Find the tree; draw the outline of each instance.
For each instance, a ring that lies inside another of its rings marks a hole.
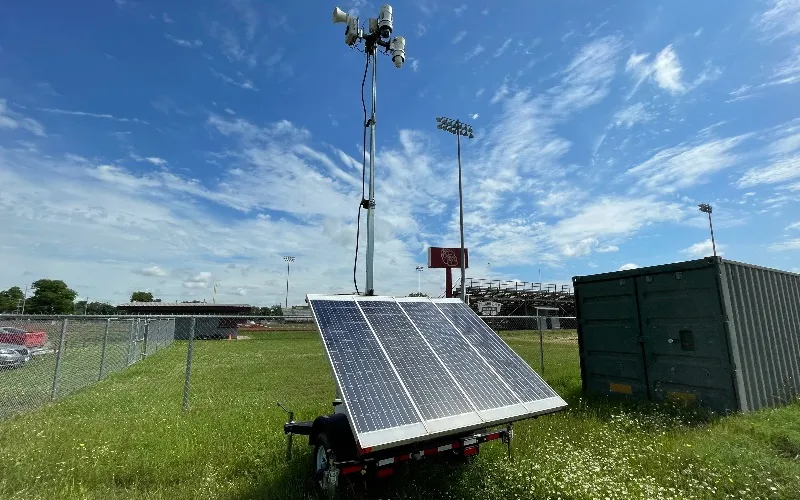
[[[281,305],[273,305],[270,309],[270,316],[283,316],[283,309]]]
[[[9,290],[0,291],[0,313],[11,313],[16,312],[19,305],[24,297],[24,293],[20,287],[15,286],[8,289]]]
[[[63,280],[43,279],[33,282],[34,294],[27,302],[26,307],[26,313],[37,314],[70,314],[74,312],[74,301],[77,295],[77,292],[69,288]]]
[[[409,294],[408,297],[429,297],[428,295],[424,293],[419,293],[415,292]]]
[[[90,302],[87,308],[86,301],[79,301],[75,303],[74,314],[84,314],[84,310],[87,315],[112,315],[117,313],[117,308],[111,304],[98,302]]]
[[[132,293],[131,297],[130,302],[155,302],[152,292],[137,291]]]

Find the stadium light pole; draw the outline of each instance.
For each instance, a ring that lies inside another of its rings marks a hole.
[[[437,128],[453,134],[457,136],[458,177],[459,197],[459,217],[460,239],[461,288],[460,297],[463,302],[466,302],[465,285],[465,253],[464,238],[463,207],[462,173],[461,156],[461,143],[460,138],[462,135],[471,139],[475,137],[471,126],[458,120],[454,120],[446,117],[437,117]]]
[[[711,237],[713,254],[715,258],[717,256],[715,244],[715,240],[713,228],[712,217],[712,205],[703,203],[698,205],[700,211],[708,214]]]
[[[421,266],[416,266],[415,270],[416,269],[418,277],[418,295],[421,295],[421,272],[425,269]]]
[[[295,256],[284,256],[283,258],[287,265],[286,293],[285,307],[288,311],[288,301],[289,289],[290,267],[290,263],[295,261]]]
[[[375,196],[375,146],[377,62],[378,47],[382,47],[385,53],[390,55],[396,68],[401,68],[405,60],[405,38],[401,36],[391,38],[393,30],[393,9],[389,4],[383,4],[379,9],[377,18],[368,18],[367,31],[362,28],[358,17],[350,15],[336,6],[333,11],[332,20],[334,24],[342,23],[346,25],[344,36],[345,43],[352,48],[357,46],[364,40],[364,51],[366,55],[366,65],[362,82],[362,101],[366,121],[364,125],[370,131],[368,199],[361,199],[360,207],[367,210],[366,295],[374,295],[374,278]],[[367,70],[372,62],[372,84],[371,117],[366,119],[366,106],[363,99],[363,91]]]

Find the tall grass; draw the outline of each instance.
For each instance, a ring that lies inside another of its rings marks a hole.
[[[0,423],[0,498],[151,499],[217,498],[226,499],[265,498],[310,498],[311,451],[302,437],[296,439],[292,462],[285,463],[284,413],[274,405],[279,400],[296,410],[298,419],[309,419],[329,411],[335,388],[317,334],[310,332],[252,333],[250,340],[196,342],[190,412],[182,413],[181,404],[186,345],[181,342],[58,403]],[[686,409],[581,400],[577,346],[555,340],[545,344],[545,378],[571,403],[568,411],[515,424],[513,459],[508,461],[502,444],[486,444],[477,458],[461,465],[443,460],[422,461],[399,469],[393,478],[367,485],[369,496],[416,499],[427,498],[797,498],[800,487],[800,404],[746,415],[721,418]],[[538,340],[526,334],[503,334],[507,341],[534,367],[538,367]],[[363,483],[345,489],[345,497],[364,490]]]

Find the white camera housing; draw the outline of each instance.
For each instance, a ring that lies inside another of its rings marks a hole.
[[[390,43],[390,49],[392,53],[392,60],[396,67],[397,68],[401,68],[405,60],[405,41],[404,37],[400,36],[393,39]]]
[[[358,23],[358,18],[348,16],[347,21],[347,26],[345,32],[345,43],[350,46],[352,46],[356,44],[361,36],[361,30]]]
[[[393,16],[392,7],[388,4],[383,4],[380,8],[377,20],[378,28],[381,38],[387,39],[390,37],[393,30]]]

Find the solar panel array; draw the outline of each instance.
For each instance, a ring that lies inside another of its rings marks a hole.
[[[350,417],[351,426],[361,447],[376,449],[517,420],[563,408],[567,405],[522,359],[464,303],[457,299],[439,299],[308,295],[309,301],[344,404]]]

